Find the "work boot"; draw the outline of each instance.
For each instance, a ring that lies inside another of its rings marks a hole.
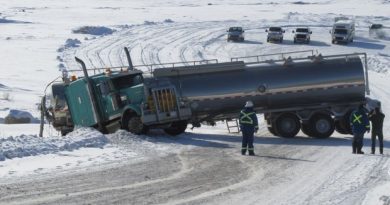
[[[371,154],[375,154],[375,149],[372,149],[371,152]]]
[[[255,154],[253,150],[250,150],[249,153],[250,156],[255,156]]]
[[[242,149],[241,152],[242,155],[246,155],[246,150],[244,149]]]
[[[352,153],[355,154],[357,153],[357,147],[355,142],[353,142],[352,145],[352,151],[353,149]]]
[[[381,146],[380,150],[380,154],[383,155],[383,148]]]
[[[359,154],[364,154],[364,152],[360,150],[356,153]]]

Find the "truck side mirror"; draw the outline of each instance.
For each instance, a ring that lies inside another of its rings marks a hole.
[[[243,30],[242,32],[244,33],[246,31]]]
[[[268,32],[267,28],[265,31],[266,32]]]
[[[282,30],[282,33],[285,33],[285,30]]]
[[[312,31],[310,31],[310,34],[312,34]]]
[[[329,33],[332,34],[332,31],[330,29]]]
[[[292,32],[293,33],[295,33],[294,29]]]

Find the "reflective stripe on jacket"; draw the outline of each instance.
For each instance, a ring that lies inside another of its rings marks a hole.
[[[351,113],[350,120],[351,127],[354,134],[360,134],[370,129],[370,124],[367,115],[364,110],[355,110],[355,111]]]
[[[246,131],[253,131],[256,129],[258,129],[258,122],[256,114],[253,110],[252,108],[244,108],[240,113],[239,121],[241,130]]]

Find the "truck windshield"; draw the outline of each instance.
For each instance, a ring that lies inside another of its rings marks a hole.
[[[281,30],[281,28],[279,27],[271,27],[270,26],[269,31],[276,32],[280,32]]]
[[[126,76],[122,76],[112,79],[112,82],[115,88],[119,90],[122,89],[138,85],[143,83],[143,79],[141,75],[124,75]]]
[[[308,29],[304,28],[298,28],[297,27],[296,32],[303,32],[307,33],[308,31]]]
[[[349,32],[345,29],[335,29],[334,33],[337,34],[346,34]]]
[[[229,32],[234,32],[238,31],[241,32],[242,30],[242,28],[240,27],[231,27],[230,29],[229,27]]]

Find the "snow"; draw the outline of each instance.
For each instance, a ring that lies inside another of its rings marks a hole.
[[[58,138],[53,137],[47,138],[38,137],[37,135],[24,135],[0,139],[1,144],[0,155],[4,159],[20,158],[28,156],[40,155],[44,154],[55,153],[66,150],[66,151],[70,151],[84,147],[94,147],[101,148],[109,141],[106,137],[99,132],[89,129],[78,129],[64,137]]]
[[[88,67],[102,67],[126,65],[126,58],[122,47],[128,47],[135,65],[195,60],[216,59],[222,62],[234,57],[301,50],[312,50],[324,54],[363,52],[368,54],[369,77],[371,90],[371,98],[381,100],[385,117],[385,153],[390,153],[387,134],[390,130],[390,85],[388,81],[390,64],[390,45],[389,36],[382,38],[369,38],[368,27],[372,22],[390,26],[389,1],[364,0],[312,0],[302,1],[280,0],[250,0],[190,1],[178,0],[128,1],[108,0],[94,1],[24,0],[20,1],[5,1],[0,3],[0,74],[0,182],[62,171],[66,172],[124,161],[136,162],[196,148],[200,146],[214,146],[239,147],[239,140],[227,140],[238,135],[228,134],[223,124],[213,127],[205,126],[199,129],[190,130],[176,138],[167,136],[160,131],[153,131],[149,136],[136,136],[121,130],[112,134],[104,135],[89,128],[81,128],[63,137],[46,124],[43,138],[38,137],[39,124],[3,125],[6,115],[29,118],[36,123],[40,117],[38,105],[46,84],[62,74],[58,70],[80,67],[74,60],[75,55],[84,60]],[[390,204],[390,172],[388,154],[382,157],[358,156],[350,155],[349,141],[342,135],[335,135],[328,144],[326,140],[305,145],[305,140],[298,138],[293,144],[283,145],[290,141],[272,137],[265,131],[256,135],[264,151],[274,143],[291,149],[306,146],[308,150],[321,150],[323,154],[304,157],[317,163],[309,163],[305,171],[291,167],[291,177],[301,174],[309,175],[294,182],[283,191],[283,200],[291,199],[291,204],[307,203],[318,204],[327,200],[329,204],[348,204],[349,200],[360,198],[363,204]],[[329,31],[335,18],[342,15],[356,19],[356,38],[351,45],[331,45]],[[254,193],[236,195],[232,194],[217,202],[243,203],[244,199],[248,199],[247,203],[256,203],[259,198],[270,204],[278,204],[278,201],[267,200],[267,196],[275,196],[282,187],[269,182],[271,186],[256,198]],[[284,44],[266,44],[265,28],[276,25],[286,29]],[[307,25],[313,31],[311,44],[293,44],[291,30]],[[244,43],[226,43],[226,28],[238,25],[245,29],[246,39]],[[345,190],[365,183],[371,184],[365,191],[352,193],[350,198],[335,194],[339,190]],[[301,188],[309,192],[315,188],[319,189],[317,195],[306,201],[301,201],[305,196],[295,197],[295,188]],[[375,172],[381,180],[364,181],[363,177],[370,176],[366,169],[373,166],[380,166]],[[228,190],[217,190],[204,195],[215,195]],[[316,182],[321,183],[329,176],[329,182],[317,187]],[[356,170],[350,170],[347,166],[355,166]],[[312,183],[304,181],[311,177]],[[332,176],[338,169],[340,174]]]

